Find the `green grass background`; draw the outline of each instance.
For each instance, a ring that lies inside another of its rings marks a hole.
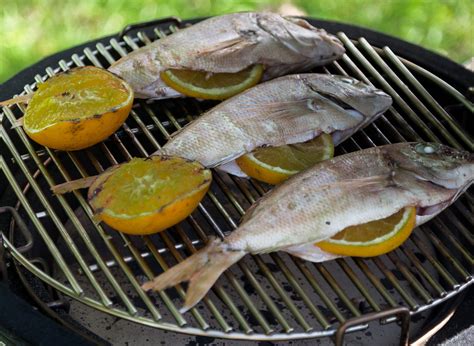
[[[59,51],[86,41],[117,32],[127,24],[173,15],[185,18],[214,15],[236,11],[255,10],[278,10],[284,4],[294,6],[309,16],[357,24],[393,35],[435,51],[460,63],[464,62],[473,56],[474,34],[473,14],[474,0],[269,0],[25,0],[0,0],[0,83],[42,58]]]

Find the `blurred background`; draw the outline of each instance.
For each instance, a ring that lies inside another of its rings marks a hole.
[[[263,10],[276,11],[292,15],[306,15],[314,17],[356,24],[396,36],[444,55],[459,63],[464,63],[474,55],[474,27],[473,18],[474,0],[136,0],[0,0],[0,30],[2,37],[0,41],[0,84],[24,68],[44,57],[83,42],[118,32],[127,24],[173,15],[185,18],[214,15],[236,11]]]

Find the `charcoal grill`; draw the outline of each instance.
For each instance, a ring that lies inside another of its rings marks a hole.
[[[345,333],[366,329],[371,320],[380,320],[383,324],[401,320],[401,342],[407,342],[410,318],[434,307],[467,289],[473,282],[473,242],[472,189],[434,220],[416,229],[408,241],[398,249],[386,255],[371,259],[345,258],[319,264],[309,263],[282,253],[246,257],[227,271],[200,304],[185,314],[178,312],[185,290],[182,285],[159,293],[147,294],[140,289],[140,284],[187,257],[205,244],[210,235],[224,236],[237,226],[241,216],[257,198],[270,188],[256,181],[240,179],[215,171],[211,189],[196,211],[184,222],[160,234],[140,237],[121,234],[93,221],[92,212],[86,201],[85,191],[78,191],[62,196],[52,196],[49,187],[62,182],[98,174],[112,165],[127,161],[134,156],[145,157],[163,145],[172,133],[216,103],[189,99],[175,99],[147,103],[137,99],[128,121],[109,139],[91,148],[77,152],[61,152],[42,147],[31,141],[15,123],[25,110],[23,105],[4,107],[0,115],[0,181],[6,181],[15,202],[0,210],[13,216],[8,228],[0,229],[0,243],[13,264],[25,269],[57,293],[61,303],[67,300],[147,327],[188,334],[243,340],[288,340],[334,336],[340,345]],[[342,59],[316,71],[349,75],[382,89],[393,97],[394,104],[384,115],[338,147],[339,154],[378,145],[406,141],[433,141],[473,151],[471,114],[474,106],[464,94],[445,81],[448,71],[442,71],[437,75],[408,59],[398,56],[391,48],[357,35],[338,32],[338,36],[348,51]],[[116,37],[87,46],[66,60],[62,59],[36,74],[18,93],[25,94],[33,92],[39,83],[56,74],[76,66],[91,65],[107,67],[119,58],[190,23],[173,18],[129,28]],[[312,22],[316,25],[334,28],[335,23]],[[472,75],[466,70],[462,78],[472,81]]]

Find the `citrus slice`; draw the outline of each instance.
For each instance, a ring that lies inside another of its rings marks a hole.
[[[93,145],[105,139],[117,130],[126,119],[132,107],[134,95],[130,86],[124,81],[106,70],[90,66],[73,69],[57,75],[38,85],[38,89],[34,94],[26,110],[23,123],[24,129],[28,136],[38,143],[51,148],[63,150],[79,150]]]
[[[171,69],[165,71],[160,74],[160,78],[169,86],[179,92],[187,96],[204,99],[223,100],[239,93],[257,84],[261,79],[263,72],[263,65],[255,65],[235,73],[213,73],[198,71]]]
[[[332,137],[326,133],[321,135],[305,143],[293,144],[276,147],[259,148],[250,153],[239,157],[236,162],[244,173],[253,178],[271,184],[278,184],[295,174],[311,166],[320,161],[332,158],[334,154],[334,147]]]
[[[159,232],[178,223],[187,217],[198,205],[210,186],[212,176],[210,171],[197,162],[169,156],[153,156],[147,159],[135,158],[127,163],[112,167],[99,176],[91,185],[88,192],[89,202],[96,214],[97,218],[117,230],[128,234],[143,235]]]
[[[391,251],[400,246],[410,235],[416,223],[416,207],[407,207],[386,218],[346,228],[329,239],[315,244],[324,251],[331,253],[345,256],[366,257],[378,256]]]

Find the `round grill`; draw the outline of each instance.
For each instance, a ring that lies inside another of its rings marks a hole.
[[[364,329],[368,319],[385,317],[385,322],[394,322],[399,314],[414,315],[432,307],[465,289],[473,282],[472,230],[473,226],[471,189],[433,221],[415,230],[409,240],[398,249],[386,255],[371,259],[346,258],[318,264],[303,261],[283,253],[248,256],[225,272],[204,300],[186,314],[179,313],[185,291],[183,285],[158,293],[147,294],[140,289],[140,284],[187,257],[203,246],[210,235],[223,237],[237,226],[240,218],[255,200],[271,188],[256,181],[240,179],[214,170],[212,187],[200,206],[188,219],[169,230],[153,236],[127,236],[95,222],[83,190],[60,196],[53,196],[48,188],[62,182],[98,174],[110,166],[150,154],[164,144],[172,133],[215,104],[191,99],[176,99],[146,103],[137,99],[130,117],[120,130],[103,143],[79,152],[61,152],[42,147],[30,141],[21,128],[14,126],[25,110],[22,105],[2,108],[0,132],[0,179],[6,179],[18,201],[14,214],[25,222],[12,223],[10,235],[3,233],[0,240],[14,259],[54,289],[88,306],[118,317],[152,327],[176,332],[225,338],[256,340],[279,340],[332,336],[342,324],[340,333]],[[457,113],[473,111],[474,107],[462,94],[438,77],[417,65],[399,57],[388,47],[375,47],[362,37],[348,38],[344,32],[338,34],[348,53],[340,60],[315,72],[349,75],[380,88],[392,96],[394,104],[383,116],[357,133],[336,149],[339,154],[378,145],[407,141],[433,141],[473,151],[474,144],[461,122],[463,117],[455,118],[446,111],[454,104]],[[93,65],[106,68],[120,57],[178,29],[177,22],[170,26],[162,26],[130,36],[126,34],[106,45],[101,43],[85,48],[82,54],[73,54],[69,60],[61,60],[23,88],[29,94],[48,77],[76,66]],[[53,268],[47,271],[44,260],[36,260],[39,253]],[[442,102],[431,95],[443,94]],[[22,246],[32,236],[32,243]]]

